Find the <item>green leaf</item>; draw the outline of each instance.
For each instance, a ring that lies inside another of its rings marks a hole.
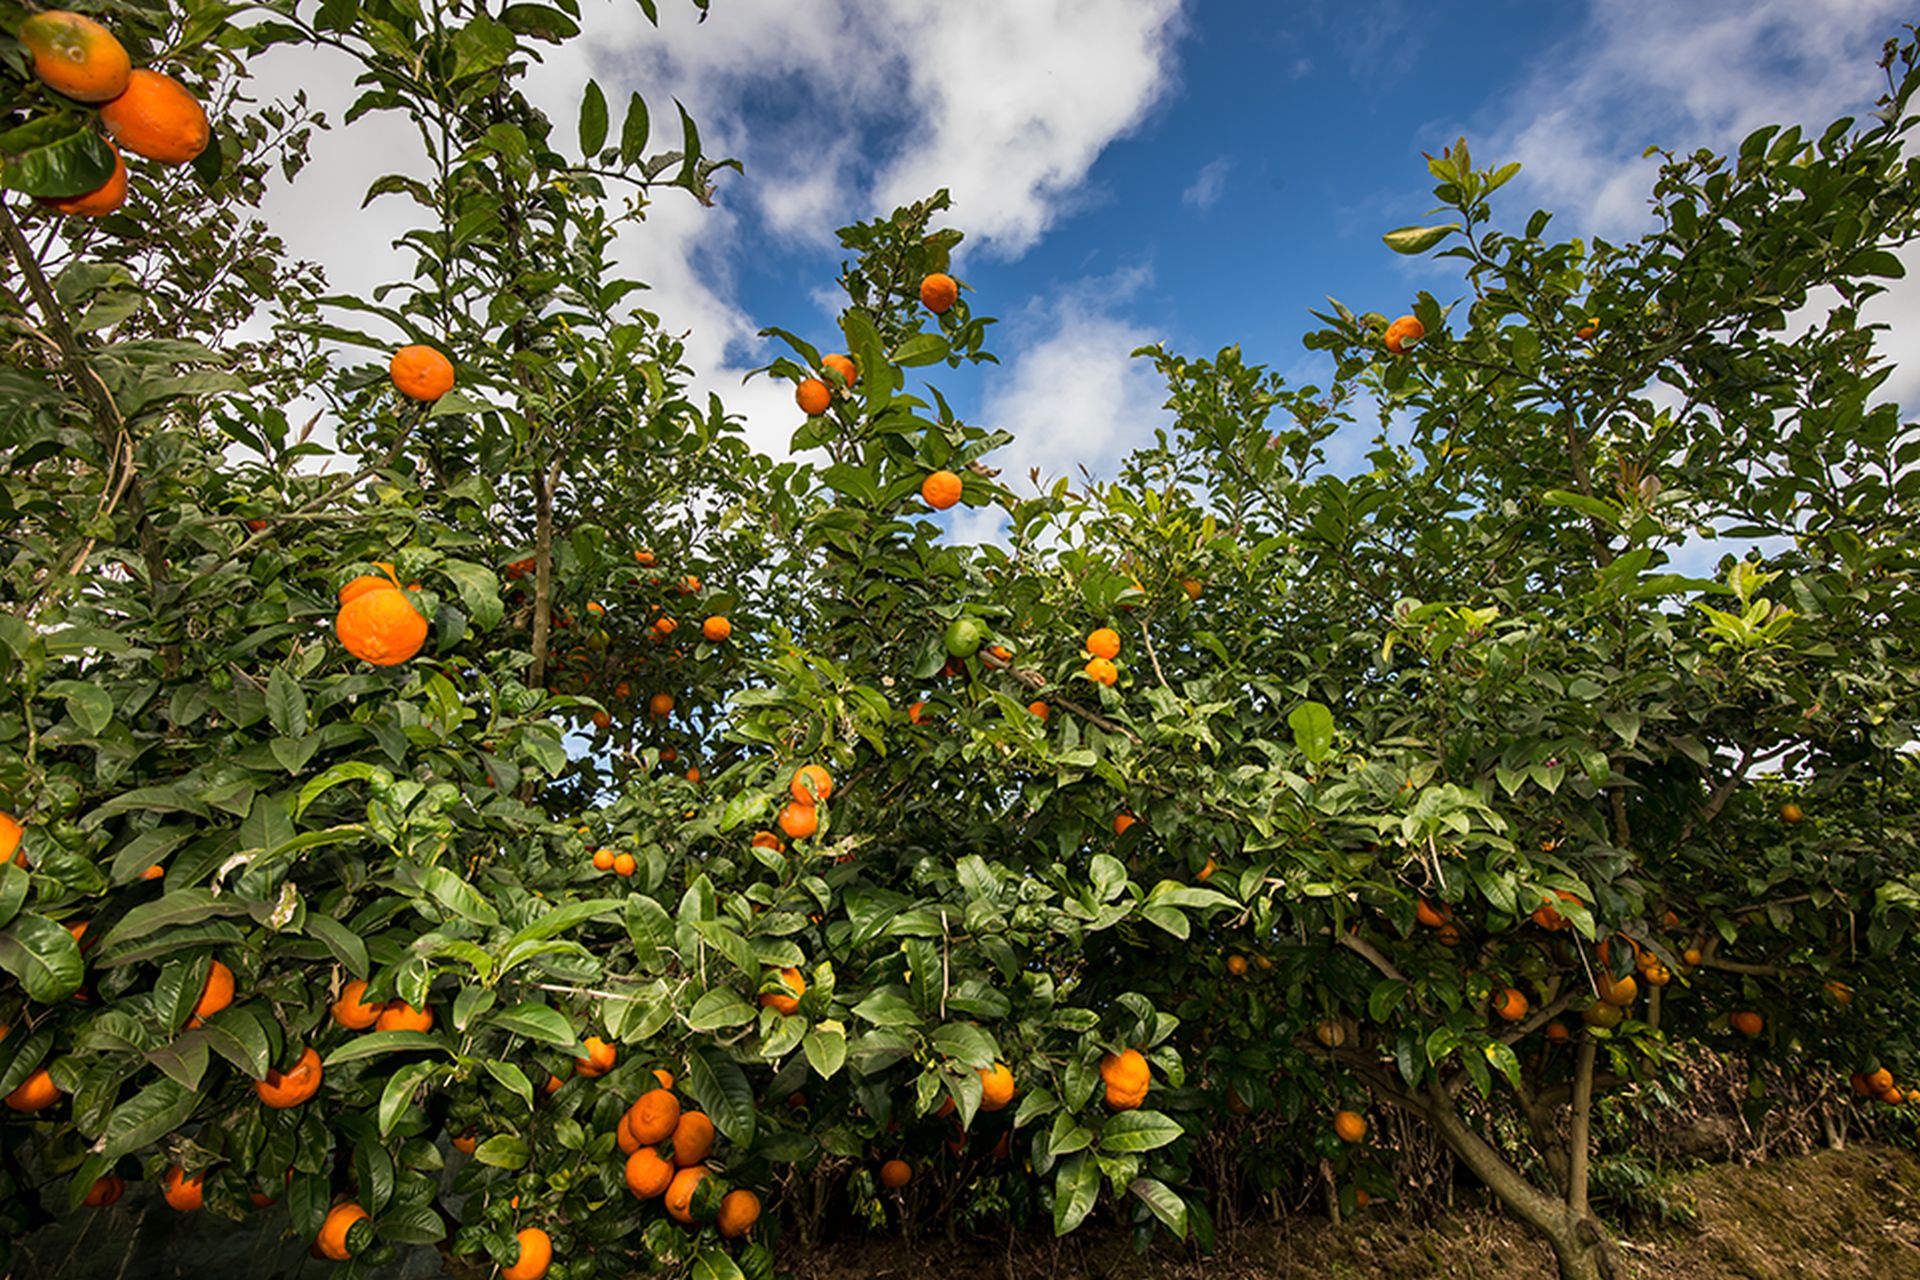
[[[1288,714],[1288,724],[1292,731],[1296,747],[1315,765],[1324,760],[1330,751],[1333,739],[1333,719],[1330,709],[1318,702],[1308,701],[1297,706]]]
[[[1157,1218],[1179,1239],[1185,1239],[1187,1227],[1187,1208],[1180,1196],[1155,1178],[1135,1177],[1128,1185],[1128,1192],[1142,1201]]]
[[[896,348],[891,356],[893,362],[906,367],[930,365],[947,359],[949,354],[949,342],[943,335],[936,333],[920,333],[909,337]]]
[[[378,1130],[383,1138],[389,1135],[411,1102],[416,1089],[442,1067],[434,1062],[416,1062],[402,1067],[389,1079],[382,1093],[377,1112]]]
[[[296,679],[282,666],[276,666],[269,677],[266,693],[266,704],[269,720],[277,733],[294,738],[305,737],[309,728],[308,704],[304,692]]]
[[[701,1046],[689,1057],[684,1088],[707,1113],[721,1133],[742,1148],[750,1147],[755,1133],[756,1119],[752,1089],[742,1068],[721,1050],[713,1046]]]
[[[192,1114],[202,1095],[170,1078],[162,1078],[118,1106],[109,1118],[102,1135],[100,1154],[112,1161],[152,1143],[184,1124]]]
[[[317,911],[308,911],[304,923],[306,932],[320,941],[353,978],[366,979],[369,973],[369,958],[365,942],[348,927],[331,917]]]
[[[92,192],[106,183],[116,169],[115,155],[94,126],[94,114],[61,110],[35,118],[0,135],[0,187],[39,197],[70,197]]]
[[[503,1086],[519,1095],[528,1107],[532,1108],[534,1096],[532,1083],[522,1070],[513,1063],[496,1060],[486,1060],[483,1064],[486,1071]]]
[[[704,1249],[696,1258],[691,1271],[692,1280],[747,1280],[744,1274],[729,1254],[717,1248]]]
[[[1099,1143],[1101,1151],[1111,1154],[1127,1154],[1153,1150],[1171,1143],[1184,1135],[1184,1130],[1178,1122],[1160,1112],[1147,1110],[1121,1111],[1108,1118],[1101,1130]]]
[[[474,1159],[484,1165],[510,1170],[522,1169],[530,1160],[531,1152],[529,1144],[521,1137],[509,1134],[500,1134],[489,1138],[479,1144],[474,1153]]]
[[[221,1011],[206,1021],[200,1031],[211,1048],[253,1080],[263,1079],[271,1062],[271,1048],[267,1033],[254,1013],[244,1006],[235,1005]]]
[[[98,685],[76,680],[58,680],[46,685],[44,691],[63,700],[68,714],[89,737],[96,737],[112,723],[115,710],[110,695]]]
[[[644,152],[649,137],[649,115],[644,101],[639,93],[632,93],[622,129],[620,148],[620,159],[623,166],[631,166],[639,160]]]
[[[1054,1227],[1056,1236],[1064,1236],[1079,1226],[1091,1211],[1096,1201],[1100,1178],[1099,1165],[1083,1151],[1062,1162],[1056,1172],[1054,1199]]]
[[[1564,490],[1547,490],[1541,495],[1542,501],[1551,506],[1572,508],[1611,528],[1622,530],[1625,526],[1625,518],[1621,509],[1614,504],[1602,499]]]
[[[816,1027],[807,1033],[802,1045],[806,1057],[813,1070],[823,1079],[830,1078],[840,1070],[847,1058],[847,1046],[844,1032],[824,1027]]]
[[[18,979],[32,999],[45,1004],[66,1001],[84,982],[84,965],[78,945],[66,928],[36,913],[20,913],[0,934],[0,967]]]
[[[30,874],[12,861],[0,863],[0,925],[5,925],[16,916],[25,901],[31,880]]]
[[[697,1000],[687,1015],[689,1028],[696,1032],[706,1032],[745,1025],[756,1018],[755,1009],[737,992],[730,988],[722,987],[709,990]]]
[[[582,155],[590,160],[604,148],[609,126],[608,105],[603,91],[596,81],[589,79],[580,108],[578,129]]]
[[[199,922],[213,917],[238,915],[246,913],[246,905],[231,896],[217,896],[207,889],[184,888],[165,893],[161,898],[133,909],[112,928],[100,944],[103,951],[144,937],[162,929]]]
[[[429,1050],[440,1052],[450,1052],[445,1045],[428,1033],[408,1030],[371,1031],[335,1048],[324,1058],[323,1067],[332,1067],[394,1052]]]
[[[1411,255],[1423,253],[1437,244],[1449,234],[1460,229],[1458,222],[1425,227],[1409,226],[1390,231],[1382,237],[1385,244],[1396,253]]]
[[[490,1012],[482,1021],[482,1025],[498,1026],[510,1032],[579,1054],[582,1047],[578,1036],[565,1015],[543,1003],[529,1001],[501,1010]]]

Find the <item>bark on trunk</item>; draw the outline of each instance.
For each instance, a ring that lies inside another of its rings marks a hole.
[[[529,684],[535,688],[544,688],[550,638],[552,587],[552,520],[553,496],[546,469],[543,465],[533,475],[536,509],[536,572],[532,644],[532,661],[529,676]]]

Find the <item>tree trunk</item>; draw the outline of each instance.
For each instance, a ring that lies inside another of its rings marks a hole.
[[[532,637],[532,659],[528,684],[535,688],[544,688],[549,647],[552,592],[552,527],[553,493],[546,466],[535,468],[533,479],[536,511],[535,584]]]

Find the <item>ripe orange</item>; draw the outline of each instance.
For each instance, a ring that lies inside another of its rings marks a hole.
[[[1365,1136],[1367,1128],[1364,1118],[1358,1114],[1347,1110],[1340,1110],[1335,1113],[1333,1122],[1336,1133],[1343,1141],[1351,1144],[1360,1142]]]
[[[722,1199],[716,1223],[719,1232],[723,1238],[736,1238],[747,1233],[758,1219],[761,1209],[759,1198],[754,1192],[744,1189],[733,1189]]]
[[[1243,976],[1248,970],[1248,962],[1243,955],[1234,954],[1229,956],[1226,961],[1226,969],[1231,976]]]
[[[1576,332],[1576,337],[1583,341],[1590,341],[1597,335],[1599,323],[1598,317],[1588,317],[1585,323]]]
[[[617,1060],[617,1048],[597,1036],[590,1036],[583,1041],[587,1052],[584,1056],[577,1056],[574,1061],[578,1074],[585,1078],[596,1078],[612,1070]]]
[[[1095,657],[1088,660],[1083,669],[1084,674],[1092,681],[1104,686],[1111,687],[1117,682],[1118,673],[1114,663],[1105,658]]]
[[[293,1068],[284,1073],[269,1069],[264,1079],[255,1083],[256,1093],[266,1106],[273,1109],[286,1109],[303,1104],[314,1096],[320,1087],[323,1074],[321,1057],[315,1049],[309,1046],[303,1052]]]
[[[634,561],[644,567],[652,567],[656,562],[656,556],[648,549],[637,549],[632,553]]]
[[[942,469],[932,473],[922,482],[921,493],[924,501],[934,510],[947,510],[960,501],[963,493],[963,481],[955,472]]]
[[[368,986],[365,980],[355,980],[347,984],[330,1008],[335,1022],[346,1029],[364,1030],[374,1025],[383,1010],[383,1005],[363,1003],[362,998]]]
[[[477,1148],[479,1140],[477,1134],[468,1133],[454,1137],[451,1144],[455,1149],[463,1154],[471,1155]]]
[[[552,1243],[548,1233],[539,1228],[528,1227],[516,1232],[516,1239],[519,1246],[518,1258],[513,1265],[502,1268],[500,1274],[503,1280],[543,1280],[551,1264],[553,1253]]]
[[[629,1125],[634,1137],[644,1146],[662,1142],[672,1135],[681,1118],[682,1110],[678,1098],[667,1088],[661,1087],[646,1091],[628,1111]]]
[[[911,1166],[905,1161],[896,1158],[885,1161],[879,1172],[879,1179],[882,1185],[889,1189],[900,1189],[910,1182],[912,1174]]]
[[[702,1163],[711,1151],[715,1137],[715,1130],[710,1118],[699,1112],[689,1111],[683,1113],[671,1136],[673,1147],[673,1164],[682,1168]]]
[[[661,1088],[671,1090],[674,1085],[674,1078],[671,1072],[663,1068],[657,1068],[652,1072]]]
[[[162,1179],[164,1200],[173,1208],[180,1211],[192,1211],[201,1209],[204,1205],[204,1173],[187,1177],[179,1166],[173,1166],[168,1168]]]
[[[1016,1094],[1015,1080],[1009,1069],[1002,1063],[996,1062],[991,1070],[983,1069],[979,1071],[983,1089],[980,1111],[997,1111],[1005,1107]]]
[[[435,1019],[431,1008],[416,1009],[402,1000],[393,1000],[385,1005],[376,1022],[376,1029],[382,1031],[405,1030],[427,1032],[433,1028]]]
[[[671,715],[675,706],[675,700],[671,694],[663,693],[656,693],[649,700],[649,714],[655,719],[663,719]]]
[[[1730,1020],[1730,1024],[1734,1030],[1748,1037],[1758,1036],[1764,1028],[1764,1021],[1760,1014],[1749,1011],[1740,1011],[1733,1014]]]
[[[1027,711],[1044,722],[1050,718],[1050,709],[1047,702],[1037,700],[1028,704]]]
[[[760,831],[755,833],[750,842],[751,847],[776,851],[781,851],[784,847],[779,838],[769,831]]]
[[[822,368],[836,371],[841,377],[845,387],[849,389],[857,383],[858,375],[854,364],[847,356],[840,354],[829,354],[821,359]]]
[[[131,71],[125,91],[100,108],[101,123],[126,151],[165,164],[187,164],[196,158],[209,143],[210,129],[204,109],[192,94],[172,78],[148,68]]]
[[[605,848],[601,848],[595,851],[592,858],[592,864],[596,870],[604,872],[612,869],[615,863],[615,855],[613,851]]]
[[[958,299],[958,284],[950,275],[936,271],[923,278],[919,292],[920,299],[927,309],[937,315],[946,313]]]
[[[706,618],[701,627],[703,636],[711,643],[720,643],[726,641],[731,635],[731,623],[726,617],[717,615]]]
[[[1109,1108],[1117,1111],[1137,1109],[1145,1099],[1150,1089],[1151,1077],[1148,1062],[1136,1049],[1128,1048],[1117,1054],[1104,1054],[1100,1064],[1100,1075],[1105,1085],[1105,1102]]]
[[[162,864],[154,864],[142,872],[141,879],[145,881],[151,881],[164,877],[165,869]]]
[[[707,1169],[701,1164],[679,1170],[675,1175],[665,1195],[665,1206],[670,1217],[684,1225],[692,1225],[691,1204],[700,1182],[707,1174]]]
[[[1614,980],[1605,970],[1596,975],[1596,983],[1599,996],[1604,1002],[1624,1009],[1632,1005],[1638,996],[1638,985],[1631,975]]]
[[[701,580],[696,576],[690,574],[682,578],[676,587],[677,594],[681,596],[692,595],[699,592],[702,587]]]
[[[782,1014],[791,1016],[797,1013],[799,998],[805,995],[808,986],[800,969],[789,967],[780,970],[781,983],[793,994],[788,995],[775,992],[763,993],[759,999],[760,1005],[773,1009]]]
[[[1698,947],[1689,947],[1683,951],[1681,957],[1684,963],[1690,966],[1698,966],[1703,958],[1703,953]]]
[[[826,383],[816,378],[808,378],[799,384],[796,391],[796,402],[803,411],[812,417],[825,413],[831,402],[831,392]]]
[[[1342,1047],[1346,1038],[1346,1030],[1344,1024],[1336,1019],[1327,1019],[1316,1025],[1315,1032],[1316,1039],[1325,1047],[1332,1049]]]
[[[414,343],[395,352],[390,361],[390,376],[395,387],[404,395],[416,401],[430,402],[438,399],[452,389],[455,379],[454,368],[448,357],[432,346]]]
[[[1829,980],[1824,985],[1824,991],[1835,1003],[1844,1007],[1852,1004],[1853,996],[1851,987],[1837,980]]]
[[[28,1113],[40,1111],[52,1106],[64,1095],[51,1078],[47,1069],[43,1067],[35,1070],[5,1098],[5,1104],[9,1110]]]
[[[336,636],[351,655],[376,666],[391,666],[407,661],[416,655],[424,644],[428,631],[428,623],[408,598],[408,594],[388,584],[386,589],[365,590],[343,604],[335,619]]]
[[[346,1261],[353,1255],[346,1238],[354,1224],[370,1217],[368,1211],[356,1203],[345,1203],[334,1206],[327,1214],[316,1240],[316,1246],[325,1258],[335,1261]]]
[[[1203,882],[1210,878],[1217,869],[1217,865],[1210,855],[1201,869],[1196,874],[1195,878]],[[1271,967],[1269,963],[1262,967]]]
[[[791,839],[800,840],[812,835],[818,830],[818,813],[814,805],[795,800],[785,805],[779,815],[778,826]]]
[[[131,61],[125,49],[105,26],[92,19],[66,11],[48,11],[25,19],[15,36],[32,57],[34,74],[48,87],[69,98],[86,103],[105,103],[126,92],[131,74]]]
[[[20,848],[24,832],[22,826],[10,813],[0,812],[0,865],[11,861],[24,867],[26,863],[24,851]]]
[[[1570,1039],[1570,1031],[1561,1023],[1556,1021],[1548,1024],[1545,1031],[1548,1040],[1557,1043],[1566,1041]]]
[[[598,729],[604,730],[610,727],[611,721],[610,713],[604,710],[600,710],[593,713],[590,719],[592,724]]]
[[[1416,920],[1420,925],[1432,928],[1440,928],[1446,923],[1448,909],[1444,904],[1437,909],[1423,898],[1416,902]]]
[[[234,992],[234,977],[232,971],[220,961],[214,960],[211,965],[201,994],[188,1021],[189,1026],[197,1026],[201,1021],[226,1008],[232,1003]]]
[[[1507,1021],[1518,1021],[1525,1017],[1529,1009],[1529,1003],[1523,992],[1516,988],[1507,987],[1494,1005],[1494,1010],[1499,1017]]]
[[[1134,816],[1123,812],[1115,816],[1110,823],[1116,837],[1123,836],[1138,821]]]
[[[908,709],[908,716],[910,723],[917,725],[922,724],[927,703],[923,700],[912,702]]]
[[[101,217],[114,212],[124,205],[128,194],[128,170],[118,149],[114,148],[115,161],[113,171],[100,186],[88,192],[68,197],[49,197],[41,199],[40,203],[63,215],[72,216]]]
[[[633,855],[624,852],[617,855],[613,860],[613,869],[616,875],[622,878],[629,878],[637,872],[637,861]]]
[[[692,766],[686,772],[684,776],[687,781],[694,784],[698,784],[702,778],[702,773],[698,766]]]
[[[1461,931],[1453,922],[1449,921],[1440,927],[1436,932],[1436,938],[1443,945],[1449,947],[1457,946],[1462,939]]]
[[[1564,890],[1556,890],[1551,898],[1543,896],[1543,904],[1532,913],[1531,918],[1536,925],[1550,931],[1560,931],[1566,927],[1567,921],[1555,906],[1555,901],[1579,902],[1578,897]]]
[[[1408,315],[1397,318],[1389,325],[1384,336],[1384,344],[1388,352],[1395,355],[1405,354],[1408,349],[1422,340],[1425,334],[1424,325],[1415,316]]]
[[[339,605],[344,606],[368,592],[391,589],[399,589],[400,585],[395,574],[394,566],[388,562],[374,562],[376,568],[380,569],[383,573],[357,576],[339,589],[338,596]]]
[[[1796,802],[1788,801],[1780,806],[1778,812],[1780,819],[1784,822],[1795,825],[1804,819],[1804,811]]]
[[[1102,627],[1095,630],[1088,635],[1085,642],[1085,649],[1093,657],[1111,660],[1117,658],[1121,645],[1120,638],[1114,629]]]
[[[1197,601],[1204,589],[1204,585],[1199,579],[1187,578],[1180,581],[1182,589],[1189,599]]]
[[[789,790],[794,799],[806,804],[812,804],[829,799],[833,793],[834,781],[827,769],[817,764],[808,764],[798,769],[790,781]]]
[[[627,1187],[636,1198],[646,1200],[662,1195],[670,1185],[675,1174],[674,1165],[661,1157],[657,1150],[650,1146],[640,1146],[626,1160],[624,1177]]]
[[[91,1184],[82,1204],[94,1207],[110,1206],[118,1201],[124,1193],[125,1181],[117,1175],[107,1175],[97,1179]]]
[[[677,629],[677,621],[669,615],[663,615],[653,622],[652,627],[655,639],[662,639],[671,634]]]

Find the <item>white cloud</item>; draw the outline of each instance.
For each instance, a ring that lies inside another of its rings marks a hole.
[[[1232,163],[1225,156],[1209,162],[1198,171],[1194,180],[1182,193],[1182,204],[1202,210],[1210,209],[1222,196]]]

